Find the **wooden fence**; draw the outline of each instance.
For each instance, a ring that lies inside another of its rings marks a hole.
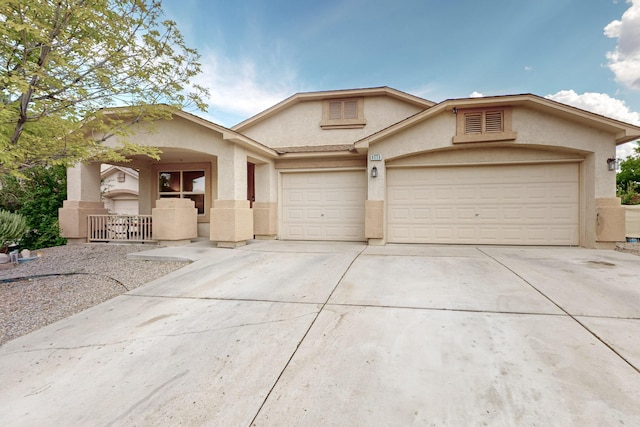
[[[153,242],[152,231],[152,219],[151,215],[88,215],[88,241],[91,242],[119,241],[124,242]]]

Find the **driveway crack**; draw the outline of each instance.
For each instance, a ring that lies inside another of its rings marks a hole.
[[[368,246],[364,246],[356,255],[349,264],[342,274],[316,314],[314,318],[293,351],[286,363],[266,395],[265,396],[260,406],[248,426],[253,426],[258,416],[285,372],[302,344],[313,327],[320,315],[324,310],[337,288],[340,284],[355,262],[365,250]]]
[[[298,319],[312,315],[317,315],[316,311],[282,319],[272,320],[260,322],[250,322],[225,326],[223,327],[203,329],[172,334],[162,334],[146,335],[128,339],[110,342],[89,344],[80,346],[71,346],[67,347],[57,346],[44,347],[5,353],[6,354],[16,354],[51,351],[49,358],[58,351],[65,351],[78,350],[88,348],[98,348],[126,344],[142,340],[146,340],[160,338],[169,338],[183,336],[196,335],[203,334],[231,329],[236,329],[246,327],[286,322]]]

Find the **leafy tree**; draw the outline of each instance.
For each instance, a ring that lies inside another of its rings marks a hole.
[[[4,209],[18,213],[25,217],[28,229],[20,241],[21,246],[31,249],[36,249],[64,244],[66,240],[60,236],[58,220],[58,208],[62,207],[63,202],[66,198],[66,170],[64,166],[58,165],[51,167],[36,166],[25,171],[22,177],[7,175],[0,177],[0,209]]]
[[[617,191],[618,197],[621,197],[623,204],[632,204],[630,205],[640,204],[640,146],[635,148],[635,154],[628,157],[628,158],[621,162],[619,171],[616,176]]]
[[[127,155],[144,154],[154,157],[158,154],[157,150],[132,144],[125,139],[134,123],[150,123],[159,118],[170,118],[172,108],[205,108],[206,89],[188,82],[201,71],[198,52],[186,46],[175,22],[162,19],[161,0],[0,0],[0,173],[18,173],[35,165],[71,164],[84,160],[124,161]],[[103,143],[114,135],[123,136],[120,146],[109,148]],[[125,107],[125,114],[112,114],[113,107]]]

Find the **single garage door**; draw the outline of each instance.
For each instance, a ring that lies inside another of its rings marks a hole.
[[[282,173],[282,217],[280,239],[303,240],[361,241],[365,240],[364,231],[364,206],[367,193],[367,180],[366,171],[346,171]]]
[[[388,184],[388,241],[400,243],[500,244],[521,245],[577,245],[579,225],[579,197],[578,164],[554,164],[454,167],[442,167],[389,169],[387,174]]]

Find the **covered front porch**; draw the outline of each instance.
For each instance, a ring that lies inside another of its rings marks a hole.
[[[206,237],[221,247],[237,247],[254,238],[271,239],[276,237],[277,175],[272,164],[275,152],[235,132],[183,112],[177,112],[172,120],[158,121],[153,132],[141,128],[129,138],[136,143],[158,147],[162,151],[158,160],[140,156],[133,157],[125,165],[138,171],[139,175],[138,215],[111,215],[102,200],[100,162],[79,164],[67,170],[67,198],[59,212],[61,234],[70,244],[97,241],[130,241],[157,242],[167,245],[185,244],[194,239]]]

